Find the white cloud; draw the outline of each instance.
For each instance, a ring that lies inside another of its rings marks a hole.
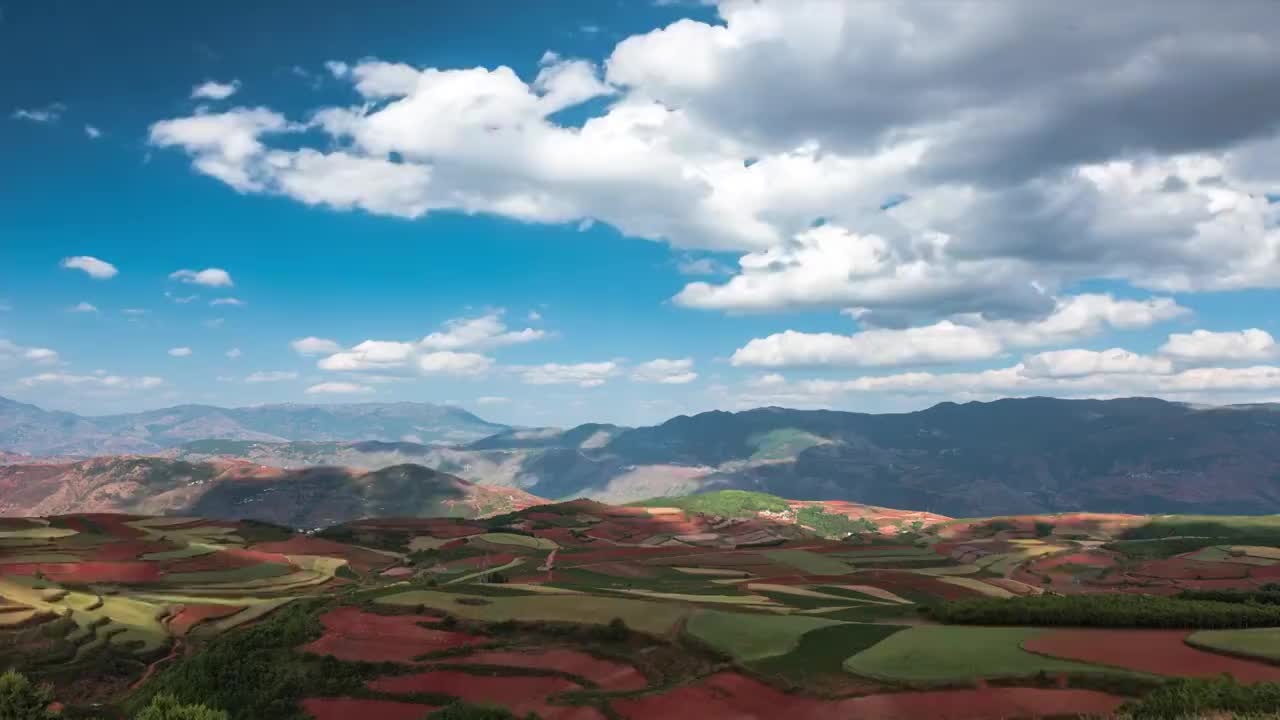
[[[238,80],[234,80],[228,83],[223,83],[210,80],[193,87],[190,97],[194,99],[225,100],[237,92],[240,84]]]
[[[492,358],[476,353],[445,351],[438,351],[419,355],[417,359],[417,367],[423,374],[433,375],[437,374],[461,376],[473,376],[485,373],[495,362]]]
[[[49,372],[19,379],[20,384],[29,387],[44,385],[85,386],[103,389],[151,389],[157,387],[165,383],[162,378],[152,376],[134,377],[128,377],[106,374],[79,375]]]
[[[43,107],[20,109],[15,110],[10,116],[14,119],[25,120],[42,124],[56,122],[66,110],[65,104],[55,102]]]
[[[118,269],[110,263],[91,256],[75,256],[65,258],[60,262],[61,268],[81,270],[94,279],[108,279],[118,275]]]
[[[530,310],[526,318],[531,322],[537,322],[543,319],[541,314],[535,310]]]
[[[49,365],[58,365],[61,361],[57,352],[49,348],[20,346],[4,338],[0,338],[0,367],[22,364]]]
[[[1200,329],[1184,334],[1171,334],[1165,344],[1160,347],[1159,352],[1182,361],[1232,361],[1259,360],[1280,357],[1280,346],[1269,332],[1256,328],[1234,332],[1214,332]]]
[[[661,358],[642,363],[634,367],[631,374],[631,379],[638,382],[669,384],[687,384],[697,379],[698,375],[693,369],[694,362],[692,358],[675,359],[664,359]]]
[[[411,343],[367,340],[346,351],[337,353],[321,360],[317,364],[322,369],[334,371],[352,371],[385,369],[403,367],[407,365],[415,354],[415,346]]]
[[[164,295],[175,303],[180,304],[187,304],[199,299],[198,295],[179,296],[167,291],[165,291]]]
[[[849,335],[788,331],[752,340],[732,354],[733,365],[765,367],[809,366],[875,366],[919,365],[973,361],[994,358],[1015,347],[1031,347],[1070,343],[1110,329],[1137,329],[1172,319],[1188,312],[1170,298],[1153,298],[1145,300],[1118,300],[1106,294],[1085,294],[1056,299],[1054,311],[1038,321],[987,320],[979,316],[961,316],[926,326],[901,329],[873,328]]]
[[[1119,348],[1114,348],[1100,352],[1080,349],[1071,349],[1045,352],[1030,356],[1023,362],[1024,374],[1033,377],[1045,377],[1054,378],[1112,374],[1143,373],[1164,375],[1173,372],[1173,363],[1166,358],[1144,356]]]
[[[97,307],[85,301],[82,301],[68,310],[68,311],[74,313],[98,313],[99,311]]]
[[[305,391],[306,394],[362,394],[371,393],[375,390],[369,386],[348,382],[325,382],[308,387]]]
[[[175,347],[168,350],[167,354],[173,357],[188,357],[192,355],[192,349],[188,347]]]
[[[227,271],[219,268],[209,268],[198,271],[183,269],[170,273],[169,278],[185,283],[194,284],[210,287],[233,287],[233,280]]]
[[[324,65],[333,77],[339,79],[345,78],[350,73],[350,68],[347,63],[339,61],[327,61]]]
[[[149,314],[148,310],[140,308],[123,308],[121,313],[132,318],[137,318]]]
[[[233,347],[228,350],[224,353],[225,357],[230,359],[234,359],[238,358],[242,356],[242,351],[238,348]]]
[[[605,362],[568,364],[551,363],[521,368],[521,378],[524,383],[536,385],[573,384],[586,388],[603,385],[607,379],[616,375],[621,371],[620,365],[612,361]]]
[[[297,372],[287,371],[258,371],[246,376],[244,381],[247,383],[264,383],[288,381],[296,380],[299,376]]]
[[[291,342],[291,346],[297,354],[306,356],[330,354],[337,353],[342,350],[342,346],[333,340],[310,336],[304,338],[298,339]]]
[[[100,129],[92,125],[86,124],[84,128],[85,133],[88,138],[94,140],[99,139],[103,134]]]
[[[221,298],[217,298],[209,302],[210,306],[235,306],[239,307],[247,304],[243,301],[234,297],[223,297]]]
[[[494,312],[475,318],[462,318],[450,320],[444,323],[445,331],[430,333],[419,341],[419,346],[425,350],[455,350],[466,349],[485,350],[510,345],[526,343],[542,339],[548,334],[544,331],[531,328],[527,328],[517,331],[508,330],[502,321],[500,312]]]
[[[206,319],[202,324],[207,328],[216,329],[222,327],[225,323],[225,318],[219,318]]]
[[[414,367],[424,374],[443,374],[469,376],[482,374],[494,365],[492,358],[474,351],[487,350],[535,341],[547,337],[548,333],[537,329],[510,330],[501,320],[502,311],[495,311],[478,317],[453,319],[443,323],[443,330],[431,333],[416,341],[387,341],[367,340],[344,351],[329,342],[314,337],[295,342],[294,346],[300,353],[299,344],[303,342],[309,351],[302,354],[328,354],[317,363],[321,369],[333,371],[375,371]]]
[[[511,402],[510,398],[501,396],[483,396],[476,399],[477,404],[485,406],[507,404]]]

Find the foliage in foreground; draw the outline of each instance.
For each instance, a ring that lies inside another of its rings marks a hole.
[[[7,720],[55,720],[60,715],[48,709],[53,702],[52,692],[48,687],[34,684],[23,675],[9,670],[0,676],[0,718]]]
[[[204,705],[188,705],[179,703],[173,695],[167,694],[157,694],[149,705],[136,715],[134,720],[227,720],[228,716],[225,712],[212,709]]]
[[[1239,684],[1229,677],[1210,679],[1182,679],[1164,684],[1138,700],[1127,704],[1122,710],[1125,716],[1140,720],[1170,720],[1194,717],[1213,717],[1220,713],[1232,713],[1234,717],[1272,716],[1280,706],[1280,683],[1258,683],[1246,685]]]
[[[519,716],[502,707],[485,704],[472,704],[458,701],[430,713],[424,720],[521,720]],[[538,720],[539,716],[531,712],[524,716],[523,720]]]
[[[127,709],[138,713],[159,694],[169,694],[182,703],[201,704],[223,709],[231,720],[270,718],[274,720],[302,720],[308,716],[299,705],[300,699],[310,696],[339,696],[361,692],[365,682],[383,672],[381,665],[340,661],[330,656],[319,657],[293,652],[294,648],[320,636],[324,630],[306,602],[296,602],[277,611],[260,624],[217,637],[201,652],[181,659],[160,673],[129,699]]]
[[[1280,626],[1280,606],[1125,594],[1063,596],[1047,595],[1005,599],[985,598],[954,601],[930,607],[926,610],[932,617],[944,623],[979,625],[1073,626],[1131,628],[1192,628],[1205,629]]]

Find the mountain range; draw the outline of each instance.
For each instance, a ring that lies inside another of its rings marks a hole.
[[[200,407],[199,420],[175,421],[194,406],[138,414],[158,422],[81,419],[97,428],[122,427],[120,435],[99,430],[87,445],[75,421],[60,436],[47,429],[42,446],[62,453],[93,446],[110,448],[133,441],[171,445],[152,451],[172,460],[195,463],[235,459],[288,469],[332,465],[368,471],[408,464],[424,466],[480,486],[511,486],[548,499],[586,497],[615,502],[722,489],[749,489],[802,500],[837,500],[927,511],[956,517],[1080,510],[1141,513],[1280,513],[1280,405],[1195,406],[1149,398],[1074,400],[1027,398],[959,404],[944,403],[916,413],[878,414],[774,408],[680,416],[651,427],[632,428],[590,423],[568,429],[507,427],[486,422],[464,411],[420,404],[311,406],[286,405],[225,411]],[[449,434],[473,433],[473,438],[450,445],[405,441],[402,437],[425,433],[430,427],[437,442]],[[14,425],[0,406],[0,449],[24,449],[6,443]],[[231,418],[237,425],[220,435],[217,418]],[[179,443],[206,429],[205,438]],[[257,431],[273,438],[244,436]]]
[[[460,443],[474,440],[507,430],[507,426],[486,421],[460,408],[426,403],[290,404],[264,405],[230,409],[204,405],[185,405],[136,413],[91,417],[44,409],[0,397],[0,450],[43,456],[150,453],[191,441],[209,438],[279,442],[299,440],[363,440],[408,441],[419,443]]]

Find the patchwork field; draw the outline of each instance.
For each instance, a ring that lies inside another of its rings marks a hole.
[[[1280,548],[1265,524],[1233,518],[1214,528],[1195,518],[1187,529],[1161,517],[1156,532],[1136,516],[1073,515],[885,524],[886,513],[838,537],[771,521],[768,509],[727,515],[665,506],[617,507],[576,500],[482,520],[381,518],[359,521],[307,534],[263,523],[93,514],[4,521],[0,530],[0,661],[51,685],[72,714],[94,705],[103,720],[123,718],[153,692],[170,692],[226,709],[231,719],[421,718],[450,704],[488,702],[547,719],[922,717],[965,718],[1107,715],[1178,678],[1228,675],[1247,685],[1280,681],[1280,586],[1274,585]],[[234,667],[232,680],[211,669]],[[722,507],[714,498],[692,506]]]

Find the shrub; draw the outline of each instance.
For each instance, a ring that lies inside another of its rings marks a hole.
[[[930,607],[926,611],[938,621],[956,624],[1175,628],[1235,628],[1280,626],[1280,606],[1248,603],[1123,594],[1101,594],[1097,595],[1042,595],[1006,599],[986,598],[955,601]]]
[[[55,720],[60,714],[49,709],[53,701],[52,690],[46,686],[33,684],[23,675],[12,670],[0,675],[0,717],[9,720]]]
[[[1036,537],[1046,537],[1052,534],[1055,527],[1052,523],[1041,521],[1036,521],[1034,524],[1034,533]]]
[[[473,704],[457,701],[435,711],[426,716],[425,720],[520,720],[520,718],[503,707],[485,704]],[[537,720],[538,716],[532,712],[525,716],[525,720]]]
[[[590,637],[594,640],[612,643],[625,642],[630,636],[630,630],[623,619],[615,617],[607,625],[601,626],[592,626],[589,631]]]
[[[1122,709],[1125,716],[1140,720],[1174,719],[1198,717],[1217,717],[1224,713],[1231,713],[1233,717],[1248,714],[1271,716],[1280,706],[1280,683],[1258,683],[1242,686],[1228,676],[1212,679],[1181,679],[1164,684],[1137,701],[1126,704]]]
[[[228,720],[225,712],[211,709],[203,705],[188,705],[180,704],[172,694],[160,694],[155,696],[149,705],[136,715],[134,720]]]

